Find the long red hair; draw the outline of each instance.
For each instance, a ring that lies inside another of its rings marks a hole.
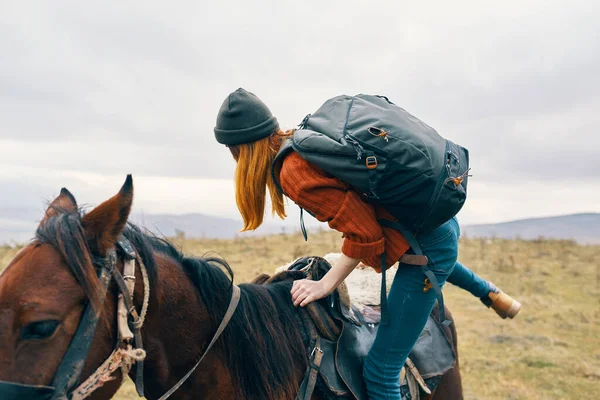
[[[254,230],[263,224],[266,204],[266,193],[268,189],[271,201],[273,215],[278,215],[282,220],[286,217],[283,193],[277,187],[271,173],[271,166],[284,138],[291,135],[292,131],[284,132],[278,129],[268,137],[255,142],[228,147],[237,163],[235,174],[235,180],[236,202],[244,222],[243,231]]]

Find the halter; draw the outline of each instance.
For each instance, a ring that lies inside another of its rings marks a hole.
[[[52,386],[56,389],[52,399],[62,399],[66,398],[77,400],[85,398],[108,381],[115,378],[110,375],[120,367],[126,376],[133,363],[137,363],[135,385],[139,396],[144,396],[143,377],[143,361],[146,355],[144,349],[140,330],[143,325],[148,306],[149,292],[149,284],[146,270],[140,258],[140,268],[144,282],[144,301],[140,317],[133,303],[133,293],[135,286],[135,268],[136,254],[130,242],[123,235],[102,261],[93,263],[99,268],[98,274],[102,289],[101,299],[104,303],[111,278],[115,281],[119,290],[117,311],[118,331],[119,337],[114,351],[104,363],[85,381],[81,384],[77,385],[95,333],[101,310],[94,310],[90,303],[87,307],[76,333],[57,371]],[[117,270],[117,249],[122,253],[124,261],[124,275]]]
[[[144,397],[143,364],[146,354],[143,345],[141,333],[148,307],[150,291],[148,275],[142,260],[138,258],[132,244],[122,235],[115,247],[110,250],[105,258],[93,264],[98,267],[98,275],[101,285],[101,303],[105,300],[109,285],[113,278],[119,290],[117,311],[118,337],[115,349],[102,365],[80,385],[79,381],[97,326],[101,311],[93,308],[91,304],[87,306],[78,328],[58,368],[51,386],[26,385],[10,382],[0,382],[0,397],[4,400],[20,399],[51,400],[80,400],[89,396],[105,383],[116,378],[112,374],[120,368],[125,379],[133,364],[137,364],[135,384],[139,397]],[[221,323],[202,356],[191,370],[160,399],[163,400],[171,396],[192,374],[200,364],[228,324],[236,309],[240,298],[240,288],[232,283],[232,295],[230,303]],[[144,297],[141,313],[137,312],[133,302],[133,296],[135,285],[135,269],[136,259],[139,264],[144,286]],[[117,269],[117,249],[122,253],[124,261],[123,275]]]

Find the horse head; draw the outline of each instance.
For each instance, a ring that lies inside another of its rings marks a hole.
[[[116,331],[109,322],[116,318],[116,293],[105,289],[98,274],[98,260],[104,260],[113,248],[127,221],[132,206],[133,194],[132,177],[128,176],[119,193],[84,215],[79,210],[74,196],[66,189],[62,189],[59,196],[49,205],[37,229],[35,238],[15,256],[0,276],[0,378],[0,398],[56,398],[73,389],[73,384],[88,377],[110,354],[116,342]],[[86,312],[100,320],[95,329],[84,332],[91,343],[87,349],[79,348],[69,351],[78,330],[82,330],[82,320]],[[122,376],[118,377],[95,394],[102,398],[111,397],[118,389]],[[63,369],[79,369],[80,376],[60,377],[56,374],[68,353],[72,365],[66,365]]]

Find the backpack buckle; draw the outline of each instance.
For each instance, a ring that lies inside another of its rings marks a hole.
[[[369,156],[367,157],[366,158],[366,167],[369,169],[373,169],[377,168],[378,164],[378,162],[376,156]]]

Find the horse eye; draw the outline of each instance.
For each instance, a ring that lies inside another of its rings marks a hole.
[[[20,335],[22,339],[44,339],[49,337],[53,335],[60,323],[60,321],[52,320],[45,320],[31,323],[21,329]]]

